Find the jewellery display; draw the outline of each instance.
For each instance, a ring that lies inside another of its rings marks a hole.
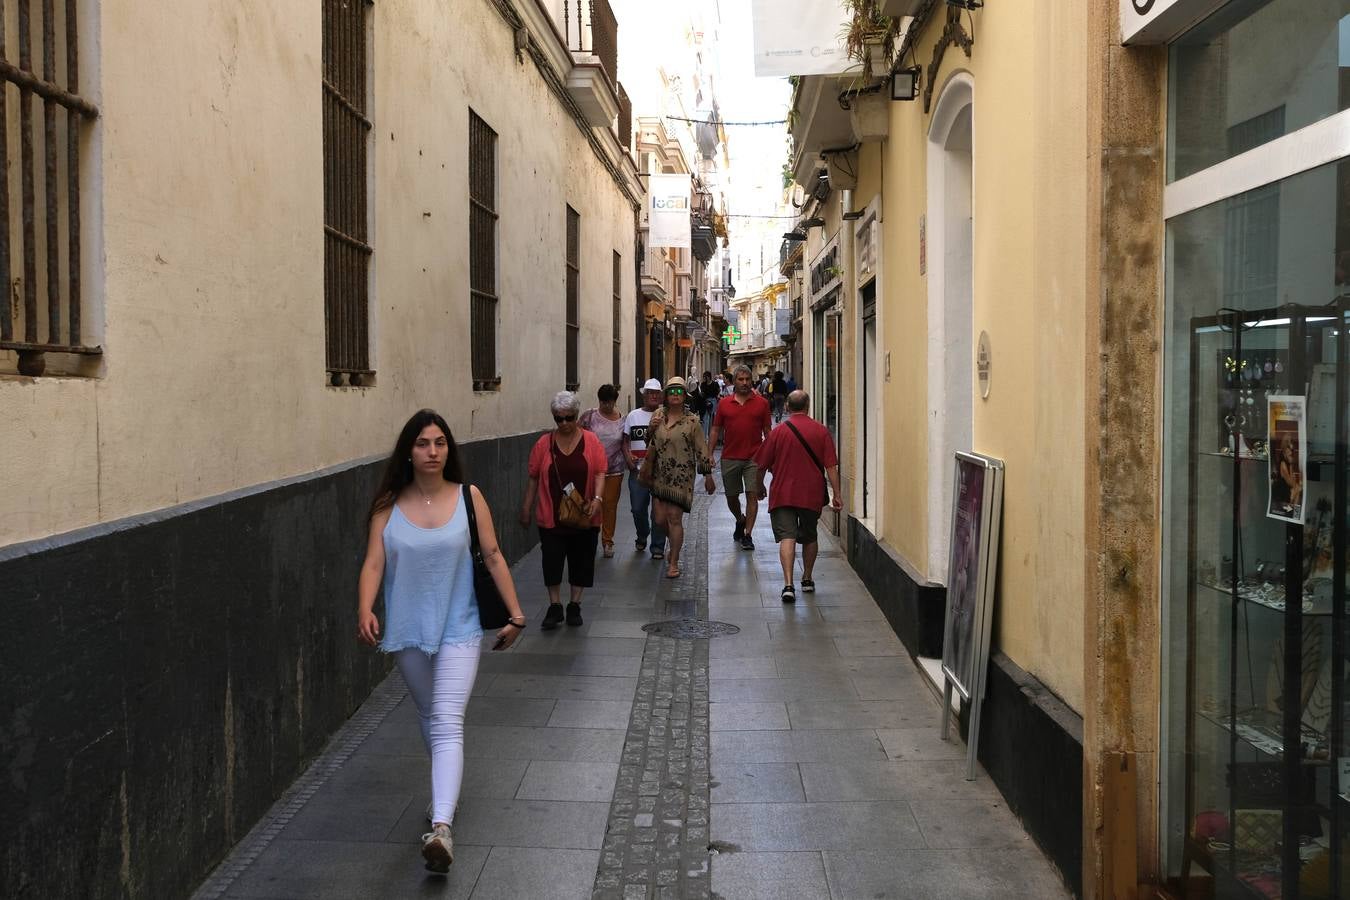
[[[1350,705],[1350,610],[1335,609],[1337,595],[1350,605],[1350,576],[1343,570],[1350,555],[1337,543],[1350,537],[1344,489],[1332,490],[1350,471],[1340,473],[1332,460],[1336,434],[1346,433],[1346,348],[1340,347],[1350,298],[1334,310],[1290,306],[1261,310],[1225,310],[1191,319],[1189,391],[1189,463],[1184,479],[1187,507],[1168,511],[1186,540],[1171,545],[1186,558],[1186,745],[1176,748],[1173,773],[1184,785],[1186,834],[1181,846],[1180,871],[1208,870],[1211,897],[1296,895],[1300,869],[1330,846],[1334,816],[1342,838],[1350,836],[1350,791],[1342,802],[1332,793],[1337,780],[1331,747],[1350,747],[1345,721]],[[1321,452],[1294,445],[1309,460],[1297,472],[1305,509],[1313,512],[1302,522],[1269,518],[1266,514],[1278,485],[1271,474],[1275,456],[1286,452],[1288,438],[1270,418],[1271,398],[1306,398],[1313,383],[1320,385],[1321,404],[1306,403],[1308,438],[1323,440]],[[1349,676],[1345,684],[1335,684],[1335,673]],[[1338,864],[1350,873],[1350,858]]]

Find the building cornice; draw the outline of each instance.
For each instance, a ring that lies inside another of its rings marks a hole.
[[[610,128],[592,126],[567,89],[567,80],[574,65],[571,54],[552,17],[539,0],[520,0],[518,8],[516,0],[487,0],[517,35],[517,59],[523,53],[527,53],[547,85],[591,145],[592,150],[630,204],[636,215],[641,208],[644,189],[638,178],[635,164]],[[519,36],[522,31],[527,35],[523,47]]]

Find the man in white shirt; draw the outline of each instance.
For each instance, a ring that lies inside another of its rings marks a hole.
[[[651,539],[651,558],[663,560],[666,534],[658,524],[654,526],[650,516],[651,496],[649,488],[638,480],[638,473],[647,450],[647,438],[652,416],[660,408],[663,398],[662,383],[652,377],[642,386],[643,406],[633,410],[626,416],[623,426],[623,450],[629,470],[628,484],[631,510],[637,534],[635,548],[639,553],[646,549],[649,535]]]

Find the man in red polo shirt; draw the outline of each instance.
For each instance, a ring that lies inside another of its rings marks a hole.
[[[732,540],[740,542],[742,549],[753,550],[752,528],[757,517],[759,476],[753,460],[772,427],[770,404],[764,397],[752,390],[752,374],[749,366],[741,365],[734,370],[734,392],[719,402],[709,437],[709,454],[714,453],[720,439],[724,439],[721,468],[728,506],[737,521]],[[745,512],[741,510],[740,495],[745,492]]]
[[[796,544],[802,544],[803,567],[802,588],[804,593],[814,592],[813,569],[818,553],[817,522],[826,502],[825,481],[829,481],[831,497],[828,505],[837,510],[842,508],[837,451],[829,431],[809,416],[809,397],[804,391],[796,390],[789,394],[786,403],[789,418],[775,428],[756,455],[758,469],[757,496],[764,497],[763,473],[770,470],[774,475],[769,496],[769,512],[775,539],[779,545],[779,553],[785,584],[780,596],[784,603],[796,602],[793,578]]]

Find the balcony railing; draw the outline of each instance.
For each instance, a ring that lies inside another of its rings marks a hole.
[[[617,20],[607,0],[563,0],[564,25],[569,50],[575,53],[588,54],[598,57],[602,66],[612,85],[617,85]]]
[[[665,303],[672,303],[675,298],[675,271],[673,262],[668,258],[663,250],[659,248],[648,247],[645,251],[642,262],[642,273],[644,280],[649,279],[657,283],[664,292],[663,298]]]
[[[626,151],[631,152],[633,141],[632,118],[633,111],[632,102],[623,87],[620,83],[617,87],[617,95],[619,103],[619,114],[617,120],[617,136],[620,144]]]

